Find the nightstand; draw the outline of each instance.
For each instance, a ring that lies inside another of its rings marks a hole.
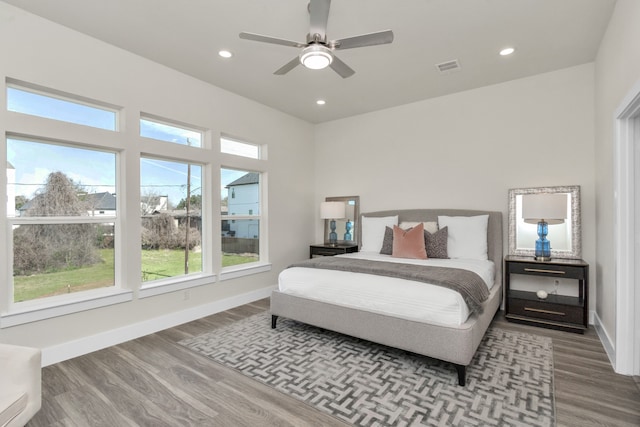
[[[585,261],[576,259],[553,259],[549,261],[538,261],[530,257],[508,256],[504,259],[505,309],[505,316],[507,320],[515,322],[579,333],[583,333],[588,327],[588,286],[589,266]],[[545,299],[538,298],[535,291],[510,290],[510,278],[511,274],[516,274],[567,279],[576,279],[578,288],[578,297],[551,294]]]
[[[321,256],[333,256],[341,254],[349,253],[358,252],[358,245],[354,244],[338,244],[337,246],[333,246],[329,244],[319,244],[315,245],[310,245],[310,258]]]

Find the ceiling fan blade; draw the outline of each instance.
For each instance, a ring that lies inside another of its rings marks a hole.
[[[278,75],[283,75],[287,73],[300,64],[299,56],[298,58],[296,55],[296,57],[274,72],[273,74]]]
[[[243,39],[281,45],[299,48],[303,48],[307,46],[307,44],[294,41],[266,36],[252,33],[242,32],[238,34],[241,39]]]
[[[311,0],[309,5],[310,21],[310,34],[313,39],[314,34],[319,34],[322,40],[325,38],[329,11],[331,0]]]
[[[347,78],[355,74],[355,71],[342,61],[333,54],[333,59],[330,65],[331,68],[343,78]]]
[[[394,38],[393,32],[389,30],[351,37],[331,42],[331,44],[335,49],[339,49],[341,50],[353,48],[370,46],[391,43]]]

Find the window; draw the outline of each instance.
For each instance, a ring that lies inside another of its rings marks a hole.
[[[260,159],[260,146],[253,144],[238,141],[223,137],[220,141],[221,141],[221,152],[229,154],[256,159]]]
[[[6,274],[0,281],[0,328],[179,290],[270,270],[261,221],[266,218],[263,209],[263,182],[266,178],[265,146],[225,139],[221,151],[212,150],[204,128],[139,112],[139,130],[117,129],[122,108],[7,78],[7,107],[4,139],[6,154],[6,214],[2,219],[3,255],[0,271]],[[218,191],[217,177],[210,176],[212,164],[219,170],[223,181],[221,191],[222,213],[202,211],[217,204],[209,198]],[[217,241],[212,220],[222,222],[222,254],[211,252]],[[132,243],[120,236],[139,231],[141,237]],[[140,175],[132,178],[130,173],[139,168]],[[141,205],[127,203],[138,197]],[[130,182],[121,182],[123,176]]]
[[[189,274],[202,272],[202,201],[202,165],[142,157],[140,167],[141,172],[140,209],[142,232],[141,240],[142,260],[142,281],[147,282],[166,279]]]
[[[65,98],[42,93],[30,89],[7,86],[7,110],[46,118],[115,131],[117,124],[117,113],[112,109]]]
[[[197,130],[187,128],[174,125],[161,121],[148,118],[140,118],[140,136],[178,144],[198,147],[202,147],[202,132]]]
[[[11,228],[12,256],[12,302],[17,303],[64,294],[115,286],[114,252],[117,218],[115,189],[116,185],[116,153],[23,139],[7,138],[7,217]]]
[[[260,218],[261,192],[260,173],[256,172],[228,169],[222,168],[221,173],[222,189],[221,193],[222,219],[222,268],[247,263],[260,261]]]

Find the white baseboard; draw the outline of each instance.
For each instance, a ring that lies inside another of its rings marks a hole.
[[[609,335],[603,325],[599,317],[596,312],[593,312],[593,322],[594,328],[603,346],[612,366],[615,371],[615,361],[616,359],[615,346]]]
[[[43,367],[86,354],[169,328],[220,312],[268,297],[277,286],[270,286],[250,292],[180,311],[119,328],[42,349],[42,363]]]

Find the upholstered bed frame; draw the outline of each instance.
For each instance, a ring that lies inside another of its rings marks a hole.
[[[453,216],[471,216],[488,214],[488,256],[495,264],[495,283],[490,292],[490,296],[483,304],[483,313],[473,314],[461,326],[447,326],[425,323],[371,312],[290,295],[274,290],[271,299],[272,328],[276,327],[277,317],[282,316],[326,329],[453,363],[457,369],[459,385],[464,386],[466,379],[466,367],[471,361],[489,325],[500,306],[502,295],[502,256],[503,252],[502,233],[502,212],[449,209],[415,209],[411,210],[381,211],[361,214],[368,217],[379,217],[399,215],[399,221],[437,221],[438,215]]]

